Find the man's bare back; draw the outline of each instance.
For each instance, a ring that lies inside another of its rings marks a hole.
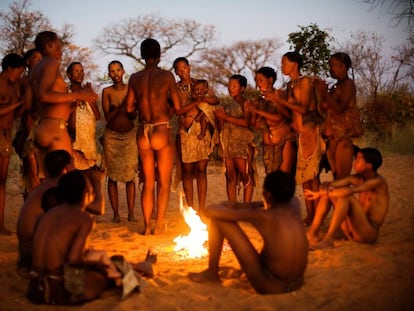
[[[281,171],[274,171],[266,176],[263,188],[263,202],[241,203],[225,202],[203,210],[203,214],[211,219],[209,226],[209,265],[207,269],[199,273],[190,273],[190,278],[195,282],[219,281],[219,264],[224,238],[228,241],[242,268],[251,284],[259,294],[279,294],[288,292],[299,288],[303,283],[304,272],[307,264],[308,245],[304,227],[301,219],[299,203],[297,199],[292,199],[295,189],[295,183],[293,177]],[[238,222],[249,222],[256,228],[263,240],[263,249],[259,253],[245,234]],[[264,205],[263,209],[258,208]]]
[[[126,109],[128,113],[138,113],[140,122],[137,133],[137,140],[140,160],[144,177],[144,183],[142,199],[142,204],[144,216],[144,234],[149,234],[151,230],[149,224],[154,204],[154,194],[155,173],[157,169],[157,213],[156,224],[153,233],[161,233],[164,229],[164,215],[168,205],[174,156],[174,149],[170,132],[170,107],[169,100],[171,100],[174,111],[180,114],[180,103],[173,74],[158,67],[161,54],[160,44],[155,40],[150,38],[143,41],[141,45],[141,54],[146,64],[144,69],[131,76],[126,101]]]
[[[252,223],[262,236],[264,244],[261,253],[263,260],[264,268],[275,277],[287,282],[294,282],[303,275],[303,270],[306,265],[307,251],[307,244],[305,232],[301,219],[299,202],[295,199],[293,203],[263,211],[258,221],[253,218]],[[301,259],[291,265],[292,258],[296,256]],[[302,253],[299,256],[298,252]],[[273,246],[278,245],[278,247]]]

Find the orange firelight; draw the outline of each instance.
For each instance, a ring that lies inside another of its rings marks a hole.
[[[190,231],[188,235],[184,236],[182,235],[178,236],[173,240],[176,244],[173,251],[183,252],[183,256],[189,258],[199,258],[207,255],[208,253],[207,247],[203,244],[208,240],[208,236],[207,225],[203,223],[193,208],[188,206],[184,206],[183,201],[183,195],[181,192],[180,197],[180,212],[183,216],[185,221],[189,227]]]

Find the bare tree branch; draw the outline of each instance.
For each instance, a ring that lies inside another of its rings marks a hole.
[[[143,67],[144,63],[140,56],[140,43],[146,38],[151,37],[157,39],[160,43],[163,57],[162,62],[167,69],[172,69],[172,64],[173,58],[177,55],[189,57],[194,55],[201,51],[205,50],[214,39],[215,30],[214,26],[204,26],[192,20],[176,20],[164,18],[156,15],[145,15],[132,19],[124,20],[104,28],[103,32],[93,41],[98,50],[105,54],[122,55],[131,59]]]

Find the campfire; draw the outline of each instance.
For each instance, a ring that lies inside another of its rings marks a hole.
[[[188,235],[182,236],[184,235],[177,236],[174,240],[175,244],[174,251],[180,252],[183,257],[190,258],[199,258],[204,256],[208,254],[207,247],[203,244],[208,240],[208,236],[207,225],[202,222],[200,218],[192,207],[188,206],[184,206],[183,201],[183,194],[180,194],[180,212],[183,216],[185,221],[189,227],[190,231]]]

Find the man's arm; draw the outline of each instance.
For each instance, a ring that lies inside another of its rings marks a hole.
[[[223,202],[223,203],[215,205],[210,206],[204,210],[202,212],[204,216],[214,219],[230,221],[246,221],[250,222],[261,217],[265,211],[257,208],[259,204],[255,202],[251,204],[247,203],[245,205],[242,209],[236,209],[231,207],[233,203],[227,202]],[[260,204],[263,206],[263,203]]]
[[[43,103],[54,104],[60,104],[69,102],[77,100],[82,100],[90,102],[95,102],[97,95],[91,90],[84,90],[80,92],[70,92],[63,93],[54,91],[53,88],[55,82],[59,74],[59,62],[56,61],[50,62],[45,63],[44,66],[41,79],[39,79],[38,96],[38,101]]]
[[[136,110],[137,110],[136,106],[136,102],[135,93],[133,88],[132,85],[134,77],[135,76],[132,76],[129,81],[128,84],[128,89],[124,104],[125,104],[125,109],[130,118],[133,119],[136,117]]]
[[[364,182],[352,187],[340,187],[334,188],[329,190],[329,196],[336,197],[343,197],[351,195],[356,193],[372,191],[378,189],[383,181],[382,177],[374,177],[376,178],[369,179],[365,181]]]
[[[321,185],[318,191],[313,191],[308,189],[304,190],[304,195],[306,199],[311,200],[315,200],[325,195],[326,195],[330,194],[333,189],[342,188],[351,188],[348,186],[353,185],[357,185],[358,183],[359,177],[356,175],[350,175],[346,177],[341,179],[330,182],[326,182],[322,184]]]

